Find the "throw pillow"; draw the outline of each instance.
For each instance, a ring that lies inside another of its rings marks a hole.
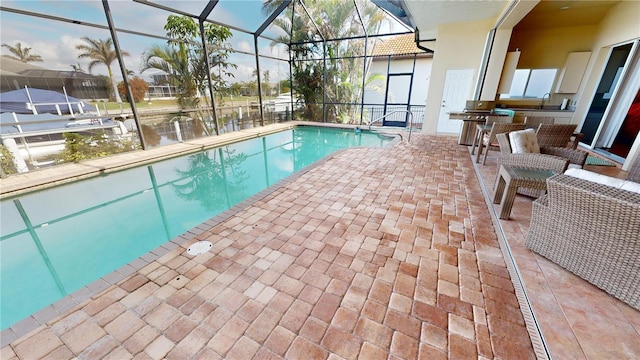
[[[536,133],[534,129],[527,129],[525,130],[514,131],[509,133],[509,137],[512,150],[512,153],[540,153],[540,148],[537,141]]]

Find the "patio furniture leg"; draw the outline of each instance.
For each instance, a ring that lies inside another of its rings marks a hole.
[[[508,220],[514,203],[518,186],[516,185],[514,181],[509,180],[506,184],[506,188],[505,192],[502,197],[500,204],[500,209],[499,218],[502,219]]]
[[[500,174],[498,174],[498,178],[494,186],[494,194],[493,203],[496,204],[500,203],[502,201],[503,195],[505,188],[505,181],[504,177]]]
[[[479,139],[479,131],[480,130],[476,129],[473,140],[472,144],[471,155],[474,155],[476,146],[478,145]]]
[[[480,161],[480,157],[482,153],[483,145],[483,143],[482,139],[479,139],[478,147],[478,151],[476,157],[476,163],[479,163]]]
[[[483,157],[482,165],[485,165],[486,161],[489,151],[491,145],[488,145],[485,150],[485,153]]]

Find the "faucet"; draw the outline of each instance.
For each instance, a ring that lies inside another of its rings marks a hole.
[[[548,97],[548,101],[550,102],[550,97],[551,97],[550,93],[546,93],[542,96],[541,101],[539,107],[539,109],[543,109],[545,97],[549,96]]]

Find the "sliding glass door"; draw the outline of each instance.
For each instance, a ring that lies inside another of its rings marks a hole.
[[[590,107],[582,126],[581,131],[584,135],[582,142],[593,148],[595,139],[606,111],[608,110],[609,104],[617,88],[633,46],[634,44],[630,43],[616,47],[612,50],[608,61],[591,103]]]

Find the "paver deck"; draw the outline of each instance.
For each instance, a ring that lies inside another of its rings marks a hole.
[[[474,358],[533,359],[535,354],[489,212],[466,147],[457,145],[454,137],[437,137],[414,134],[410,143],[401,142],[388,149],[363,148],[344,150],[275,186],[232,211],[232,216],[215,218],[163,247],[165,253],[117,283],[1,349],[1,359],[252,359],[469,359]],[[199,239],[213,242],[212,251],[193,257],[186,254],[185,249]]]

